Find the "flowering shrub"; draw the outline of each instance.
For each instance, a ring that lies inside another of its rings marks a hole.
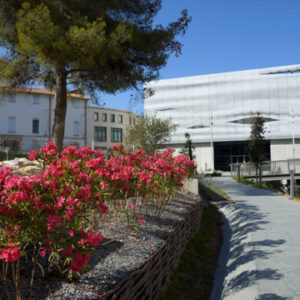
[[[11,264],[13,281],[15,285],[17,298],[20,297],[20,258],[28,256],[28,249],[33,247],[30,253],[33,264],[33,269],[31,281],[31,297],[34,278],[34,271],[40,256],[48,255],[50,268],[56,265],[60,270],[71,278],[73,273],[78,273],[88,265],[91,250],[99,245],[103,238],[98,229],[98,225],[103,215],[110,209],[110,215],[125,214],[128,226],[134,227],[138,224],[143,224],[142,208],[150,208],[158,218],[168,202],[180,187],[184,178],[192,175],[195,171],[195,163],[185,156],[179,156],[173,157],[174,150],[170,149],[152,156],[147,156],[144,150],[126,151],[121,144],[112,148],[111,158],[106,161],[103,154],[99,151],[94,151],[87,147],[79,149],[73,146],[68,147],[58,154],[57,148],[52,142],[48,142],[43,148],[29,153],[29,159],[40,161],[45,169],[42,174],[24,178],[12,175],[12,169],[5,167],[0,167],[0,257],[4,266],[1,275],[5,289],[9,293],[6,284],[8,273],[8,264]]]

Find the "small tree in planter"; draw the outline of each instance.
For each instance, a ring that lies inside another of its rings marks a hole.
[[[265,134],[264,124],[265,120],[264,119],[260,114],[258,111],[255,116],[252,117],[250,121],[251,125],[251,131],[248,144],[248,148],[249,160],[254,164],[256,171],[256,182],[258,182],[258,170],[261,166],[264,160],[264,153],[265,147],[264,132]]]
[[[194,153],[195,149],[194,145],[192,143],[192,139],[191,141],[190,135],[189,133],[185,133],[186,142],[185,143],[184,148],[179,152],[183,155],[189,156],[190,160],[194,160],[196,157]]]

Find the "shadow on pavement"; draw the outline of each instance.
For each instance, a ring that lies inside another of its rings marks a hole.
[[[230,294],[241,290],[256,284],[256,281],[264,279],[271,280],[278,280],[282,278],[282,276],[277,270],[268,268],[269,269],[261,270],[257,270],[245,271],[241,273],[230,281],[226,286],[224,293],[225,297],[230,290]]]
[[[257,241],[251,241],[251,234],[260,230],[264,230],[265,225],[269,223],[266,219],[267,214],[261,213],[256,205],[249,204],[245,201],[240,201],[235,205],[228,207],[230,216],[230,223],[224,221],[224,238],[223,253],[219,263],[220,272],[219,272],[216,284],[216,289],[213,294],[213,300],[220,299],[227,296],[230,300],[230,295],[256,284],[260,280],[280,280],[283,276],[278,270],[269,268],[261,270],[250,270],[239,273],[232,274],[237,272],[238,268],[257,259],[268,259],[271,255],[282,251],[275,249],[285,243],[284,239],[273,240],[269,239]],[[259,297],[260,300],[277,299],[287,299],[273,294],[264,294]]]

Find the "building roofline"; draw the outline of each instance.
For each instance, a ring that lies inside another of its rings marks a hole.
[[[162,84],[163,85],[169,81],[175,80],[190,79],[198,79],[207,78],[215,76],[229,75],[233,74],[244,73],[262,75],[270,75],[275,74],[290,73],[299,72],[300,70],[300,64],[293,64],[295,65],[291,65],[279,66],[263,68],[251,69],[232,71],[216,73],[203,74],[199,75],[188,76],[180,77],[169,78],[151,81],[145,84],[146,87],[152,87],[150,86],[155,85]]]
[[[88,105],[88,108],[93,109],[93,108],[101,110],[108,110],[112,111],[121,112],[131,113],[137,115],[139,115],[129,110],[125,110],[112,108],[105,107],[94,105]]]
[[[6,87],[2,87],[3,90],[12,91],[20,93],[24,92],[27,93],[39,94],[48,95],[55,95],[55,90],[49,91],[51,90],[39,88],[32,88],[20,87],[12,88]],[[86,100],[90,100],[86,96],[73,93],[68,93],[67,95],[70,97],[82,99]]]

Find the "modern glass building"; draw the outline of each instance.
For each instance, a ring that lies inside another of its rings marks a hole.
[[[181,150],[185,142],[185,132],[189,133],[196,148],[196,158],[199,170],[212,169],[228,169],[231,162],[238,162],[247,161],[247,152],[246,147],[250,132],[250,120],[253,115],[258,112],[265,118],[266,159],[273,160],[284,160],[293,158],[293,147],[296,158],[300,158],[300,65],[278,67],[187,77],[155,81],[149,83],[144,87],[153,90],[153,95],[145,99],[145,114],[152,115],[162,118],[171,117],[173,122],[178,125],[177,129],[166,146]]]

